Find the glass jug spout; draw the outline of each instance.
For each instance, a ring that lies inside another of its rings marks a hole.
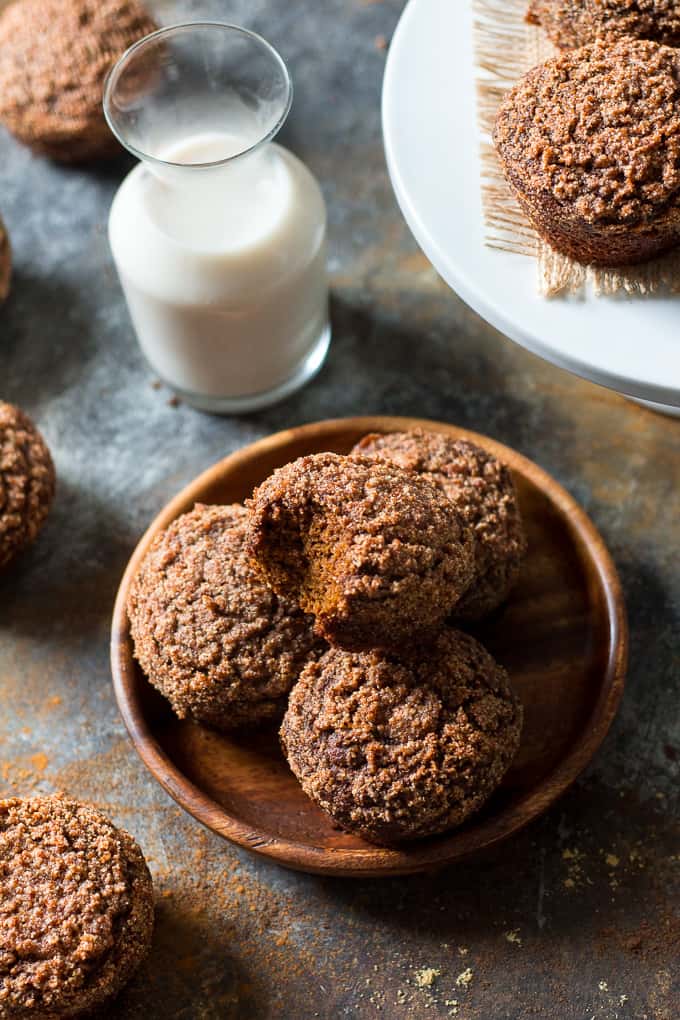
[[[282,127],[291,108],[293,92],[291,79],[284,61],[269,43],[257,34],[234,25],[202,22],[162,28],[132,46],[110,72],[104,91],[104,112],[111,130],[125,148],[145,164],[153,174],[170,184],[181,184],[197,172],[209,179],[238,169],[239,165],[273,139]]]

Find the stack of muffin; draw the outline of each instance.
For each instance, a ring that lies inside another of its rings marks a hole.
[[[500,105],[493,139],[507,180],[538,233],[558,251],[584,264],[617,266],[641,262],[674,248],[680,241],[680,53],[680,0],[532,0],[527,20],[542,26],[562,54],[529,71]]]
[[[154,539],[131,586],[128,609],[136,657],[150,681],[169,701],[176,714],[227,731],[281,722],[282,750],[306,794],[343,828],[385,845],[448,831],[480,808],[505,775],[518,747],[523,712],[505,671],[473,637],[457,628],[497,610],[517,578],[526,544],[514,486],[508,469],[484,449],[436,432],[416,432],[366,436],[348,456],[324,453],[303,457],[275,471],[243,506],[196,506]]]

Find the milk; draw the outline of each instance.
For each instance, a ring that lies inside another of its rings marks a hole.
[[[158,376],[195,405],[216,410],[244,410],[274,402],[304,382],[322,362],[330,339],[325,245],[326,217],[324,201],[315,178],[299,160],[284,148],[272,142],[229,161],[249,148],[253,140],[241,133],[204,132],[174,140],[159,150],[156,159],[136,166],[123,182],[113,202],[109,224],[110,243],[131,316],[143,352]]]

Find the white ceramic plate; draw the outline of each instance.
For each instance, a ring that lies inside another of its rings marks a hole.
[[[443,278],[466,303],[509,338],[551,362],[588,379],[640,399],[680,407],[680,298],[544,298],[538,294],[534,259],[495,250],[484,245],[480,185],[480,167],[470,0],[409,0],[391,45],[383,88],[383,130],[389,172],[401,209],[418,243]]]

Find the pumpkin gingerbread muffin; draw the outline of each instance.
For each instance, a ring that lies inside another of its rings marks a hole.
[[[20,140],[37,152],[63,162],[85,161],[114,154],[119,148],[105,121],[102,106],[103,83],[110,68],[129,46],[157,28],[139,0],[21,0],[12,3],[0,13],[0,120]]]
[[[292,692],[281,730],[282,749],[306,794],[344,828],[377,843],[391,844],[437,834],[459,825],[480,808],[502,780],[518,749],[523,712],[506,674],[485,649],[469,635],[447,629],[431,644],[396,655],[374,651],[360,653],[331,649],[316,663],[308,665]]]
[[[168,699],[179,718],[189,717],[223,730],[281,721],[289,692],[304,666],[322,653],[326,645],[313,634],[313,621],[289,599],[278,596],[267,587],[249,559],[245,547],[248,513],[242,505],[210,506],[198,505],[157,536],[143,561],[129,592],[128,612],[136,656],[151,683]]]
[[[521,79],[500,106],[493,136],[505,176],[540,235],[559,251],[583,263],[616,266],[643,261],[674,247],[680,239],[680,51],[652,42],[625,38],[610,45],[599,41],[538,65]]]
[[[0,1020],[57,1020],[91,1015],[121,990],[146,954],[151,942],[154,912],[152,882],[143,855],[134,839],[95,809],[72,800],[50,796],[25,800],[13,799],[0,801]]]
[[[531,23],[541,25],[554,44],[562,49],[573,49],[605,36],[616,37],[627,36],[659,42],[672,46],[680,46],[680,0],[531,0],[526,19]]]
[[[0,400],[0,570],[6,566],[25,548],[33,542],[45,522],[54,496],[55,486],[55,470],[49,450],[44,440],[29,418],[18,408]]]
[[[317,632],[329,641],[346,648],[389,647],[436,633],[468,588],[474,574],[473,535],[453,503],[430,481],[388,462],[324,453],[301,458],[275,471],[253,494],[249,527],[249,549],[272,588],[315,616]]]
[[[517,578],[526,548],[526,541],[513,480],[509,469],[489,452],[466,440],[457,440],[438,432],[428,432],[418,429],[408,432],[366,435],[354,448],[353,453],[365,457],[391,461],[426,478],[443,491],[454,504],[472,531],[474,541],[475,575],[473,582],[453,610],[457,619],[475,620],[487,615],[504,602]]]

